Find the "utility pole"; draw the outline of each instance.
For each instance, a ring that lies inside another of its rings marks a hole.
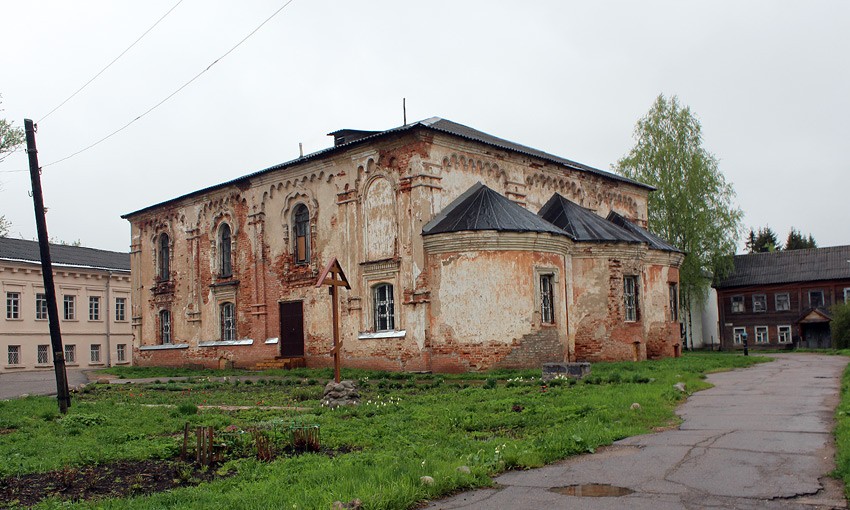
[[[48,318],[57,387],[57,396],[60,412],[64,415],[71,404],[64,354],[59,323],[59,317],[53,278],[52,263],[49,250],[49,239],[47,230],[40,175],[41,171],[38,164],[34,125],[32,120],[26,118],[24,122],[32,188],[32,192],[40,251],[40,255],[48,312]]]

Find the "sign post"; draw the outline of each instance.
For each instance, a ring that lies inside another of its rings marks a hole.
[[[340,351],[342,343],[339,334],[338,288],[343,287],[350,290],[350,285],[345,275],[336,258],[333,258],[324,269],[319,277],[315,287],[318,288],[324,285],[328,285],[332,301],[333,343],[333,347],[332,351],[334,358],[334,382],[340,383]]]

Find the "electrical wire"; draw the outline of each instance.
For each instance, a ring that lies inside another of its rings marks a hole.
[[[179,5],[184,0],[178,0],[176,4],[173,6],[129,46],[116,57],[108,64],[67,98],[37,121],[36,124],[40,123],[64,105],[78,94],[102,74],[140,41]]]
[[[134,123],[147,115],[180,92],[189,85],[204,74],[217,63],[226,57],[240,46],[258,31],[285,8],[291,4],[294,0],[288,0],[279,8],[249,33],[235,45],[226,52],[211,63],[204,69],[156,104],[124,125],[91,144],[73,153],[58,160],[49,163],[41,166],[44,168],[64,161],[82,153],[96,146],[124,130]]]

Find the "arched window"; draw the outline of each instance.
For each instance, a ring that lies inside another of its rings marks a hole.
[[[304,204],[298,204],[294,210],[293,217],[294,243],[295,264],[305,264],[309,263],[310,253],[310,238],[309,211]]]
[[[231,229],[227,223],[223,223],[220,227],[219,232],[219,272],[221,277],[228,277],[232,276],[231,238]]]
[[[170,279],[170,238],[166,233],[162,233],[158,239],[158,266],[157,275],[159,280],[166,281]]]
[[[376,332],[383,331],[390,331],[395,329],[394,312],[393,285],[384,283],[373,287],[373,305],[374,327]]]
[[[162,344],[172,344],[171,327],[171,316],[169,310],[161,310],[159,314],[159,322],[160,340]]]
[[[220,309],[221,333],[221,340],[224,341],[236,340],[236,333],[235,310],[234,304],[230,302],[221,304]]]

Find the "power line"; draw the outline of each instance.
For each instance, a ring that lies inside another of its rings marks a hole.
[[[96,146],[122,131],[134,123],[147,115],[177,94],[205,73],[216,64],[235,50],[251,37],[273,18],[295,0],[288,0],[279,8],[267,18],[235,45],[226,52],[211,63],[205,68],[170,94],[150,108],[127,123],[109,134],[89,145],[71,154],[53,162],[43,165],[42,168],[62,162],[90,149]]]
[[[90,84],[114,64],[118,60],[132,48],[177,7],[184,0],[178,0],[177,3],[162,16],[149,28],[143,33],[136,40],[89,80],[66,99],[56,106],[35,123],[37,124],[44,120],[61,107],[73,98]]]

